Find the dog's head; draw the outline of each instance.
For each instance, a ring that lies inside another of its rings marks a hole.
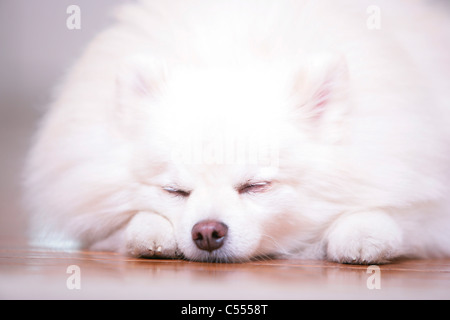
[[[311,240],[318,225],[335,210],[312,196],[318,188],[325,187],[316,176],[332,170],[333,145],[342,138],[341,122],[346,111],[346,96],[343,89],[346,78],[345,64],[342,59],[321,55],[293,71],[287,63],[265,64],[254,62],[247,65],[168,67],[161,63],[141,58],[131,60],[118,78],[118,106],[116,124],[132,146],[130,161],[133,173],[141,186],[140,210],[148,210],[164,216],[173,224],[178,247],[186,258],[194,260],[219,261],[241,261],[253,258],[288,253]],[[318,210],[324,214],[317,216]]]

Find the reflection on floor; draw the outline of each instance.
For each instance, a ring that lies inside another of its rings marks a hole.
[[[74,251],[70,252],[52,251],[8,244],[0,247],[0,299],[178,299],[450,299],[450,259],[442,260],[407,260],[379,266],[344,265],[322,261],[276,260],[260,261],[238,264],[219,264],[203,263],[175,260],[152,260],[128,258],[115,253]]]

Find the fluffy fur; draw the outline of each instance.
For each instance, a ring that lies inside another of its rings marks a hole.
[[[42,122],[30,155],[25,177],[25,201],[31,213],[33,243],[62,247],[79,247],[117,251],[136,256],[149,257],[155,255],[207,261],[241,261],[261,257],[286,257],[324,259],[348,263],[382,263],[398,257],[441,257],[450,255],[450,130],[448,92],[450,71],[448,18],[442,11],[420,3],[376,1],[380,11],[380,29],[372,30],[366,26],[371,13],[366,11],[373,1],[279,1],[259,0],[233,1],[145,1],[126,5],[117,10],[118,23],[97,36],[62,84],[55,100]],[[195,223],[212,218],[225,223],[229,229],[223,247],[211,252],[197,248],[190,235]]]

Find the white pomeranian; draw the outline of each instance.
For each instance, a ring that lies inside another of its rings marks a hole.
[[[235,262],[268,257],[323,259],[346,263],[384,263],[400,257],[450,257],[450,54],[450,24],[445,7],[398,1],[210,0],[152,1],[127,4],[117,10],[118,23],[96,37],[62,84],[58,96],[43,120],[31,152],[25,176],[25,201],[32,215],[33,244],[118,251],[138,257],[181,257],[189,260]]]

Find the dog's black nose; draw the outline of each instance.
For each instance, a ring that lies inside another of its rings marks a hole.
[[[199,249],[211,252],[215,250],[220,248],[223,244],[227,235],[228,231],[228,227],[224,223],[214,220],[204,220],[194,225],[192,229],[192,239]]]

